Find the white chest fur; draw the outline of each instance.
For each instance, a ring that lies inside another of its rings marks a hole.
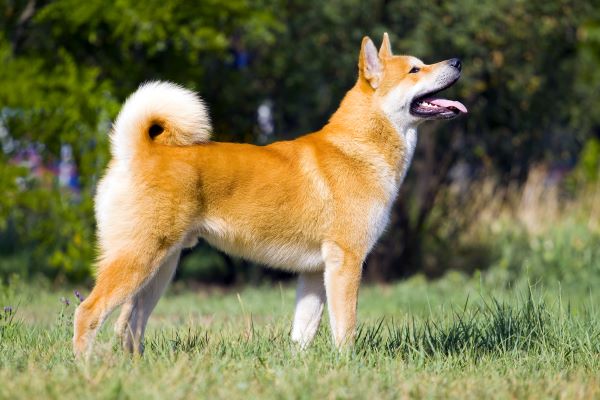
[[[407,128],[404,132],[399,132],[400,137],[404,141],[406,150],[405,152],[402,169],[398,185],[399,186],[401,185],[406,175],[413,157],[416,148],[417,142],[417,127]]]
[[[369,232],[369,248],[372,247],[383,233],[389,222],[390,215],[392,206],[397,196],[400,187],[406,175],[414,154],[417,142],[417,128],[413,127],[405,130],[398,130],[398,134],[403,142],[405,148],[405,152],[401,161],[400,169],[397,180],[392,185],[388,178],[388,183],[382,185],[388,192],[387,198],[384,202],[378,201],[374,202],[370,209],[369,218],[370,223]],[[382,182],[386,182],[385,178]]]
[[[314,272],[322,269],[323,263],[320,247],[318,243],[308,243],[302,240],[293,241],[288,238],[281,238],[257,236],[256,232],[261,229],[228,223],[225,219],[218,217],[211,217],[204,220],[198,230],[198,234],[213,246],[231,255],[242,257],[255,262],[273,267],[295,272]]]

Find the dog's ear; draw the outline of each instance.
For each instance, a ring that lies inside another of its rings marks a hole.
[[[365,79],[374,90],[378,87],[380,82],[383,70],[376,48],[372,41],[369,37],[363,37],[359,59],[359,76]]]
[[[380,59],[382,59],[393,56],[393,54],[391,48],[389,37],[386,31],[383,35],[383,38],[381,46],[379,51],[379,55]]]

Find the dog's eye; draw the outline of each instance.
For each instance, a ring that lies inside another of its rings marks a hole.
[[[412,68],[409,72],[410,74],[414,73],[418,73],[420,70],[420,68],[416,67],[412,67]]]

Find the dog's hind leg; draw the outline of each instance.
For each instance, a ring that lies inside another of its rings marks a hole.
[[[141,354],[143,351],[143,339],[145,330],[149,317],[172,278],[176,269],[179,259],[180,251],[177,251],[167,257],[154,276],[135,296],[130,299],[123,305],[120,316],[115,325],[115,331],[120,339],[124,349],[130,352]]]
[[[82,355],[88,351],[97,332],[106,317],[117,307],[132,297],[147,283],[152,279],[165,259],[170,253],[163,243],[150,243],[146,240],[144,244],[132,243],[128,248],[134,249],[143,248],[145,251],[127,252],[122,252],[115,257],[103,260],[100,264],[95,287],[85,301],[79,305],[75,313],[74,324],[73,348],[76,355]]]
[[[136,300],[137,295],[127,300],[121,307],[118,319],[115,323],[114,327],[114,331],[120,344],[125,348],[124,341],[126,331],[129,326],[129,321],[132,316],[134,312]]]
[[[299,276],[296,298],[296,303],[294,319],[291,338],[293,342],[297,343],[302,349],[310,344],[317,332],[322,315],[325,301],[325,292],[323,272],[316,273],[304,273]]]

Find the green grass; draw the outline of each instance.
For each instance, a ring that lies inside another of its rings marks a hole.
[[[522,284],[512,288],[501,287],[480,277],[469,279],[457,274],[450,274],[441,280],[428,282],[419,277],[391,286],[369,286],[361,291],[359,310],[360,327],[355,347],[350,351],[340,353],[332,349],[326,318],[313,347],[299,353],[288,339],[294,300],[293,287],[259,287],[233,291],[172,289],[160,303],[150,321],[145,354],[142,358],[131,358],[117,350],[109,324],[102,331],[90,362],[78,363],[72,359],[70,346],[73,305],[65,306],[59,299],[63,296],[76,303],[72,292],[57,292],[40,285],[13,284],[0,290],[0,301],[17,309],[11,321],[0,319],[0,398],[307,398],[484,398],[598,398],[600,394],[600,296],[590,281],[577,286]]]

